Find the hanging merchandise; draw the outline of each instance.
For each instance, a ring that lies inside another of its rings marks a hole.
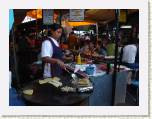
[[[126,23],[127,19],[127,10],[125,9],[121,9],[120,11],[119,18],[119,22]]]
[[[49,25],[54,23],[54,10],[50,9],[44,9],[43,12],[43,24],[45,25]]]
[[[35,10],[31,10],[26,13],[26,17],[27,16],[34,19],[41,19],[42,17],[42,9],[37,9]]]
[[[70,21],[84,21],[84,11],[86,10],[82,9],[70,9]]]

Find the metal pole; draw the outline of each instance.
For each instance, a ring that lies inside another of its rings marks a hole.
[[[99,30],[98,32],[98,23],[96,23],[96,44],[98,44],[99,35],[98,34]]]
[[[60,25],[62,25],[62,10],[60,10],[60,14],[59,21]]]
[[[59,23],[62,27],[62,10],[59,10]],[[63,38],[63,32],[60,38],[59,43],[61,43]]]
[[[41,38],[45,37],[44,36],[43,27],[43,8],[42,11],[42,19],[41,28],[42,34]]]
[[[36,10],[36,41],[38,38],[38,28],[37,21],[38,23],[37,18],[37,8]]]
[[[117,72],[117,64],[118,50],[118,38],[119,24],[119,11],[117,8],[115,11],[116,26],[116,30],[115,34],[116,32],[115,41],[115,54],[114,67],[114,71],[112,79],[112,105],[116,104],[115,103],[115,92],[116,86]]]

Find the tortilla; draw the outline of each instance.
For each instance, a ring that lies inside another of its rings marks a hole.
[[[78,83],[80,85],[88,85],[90,83],[89,80],[84,78],[85,79],[80,79]]]
[[[44,84],[48,82],[48,80],[39,80],[39,84]]]
[[[60,81],[60,78],[58,77],[54,77],[51,79],[58,81]]]
[[[56,81],[60,81],[60,78],[58,77],[55,77],[51,78],[46,78],[43,80],[39,80],[39,84],[41,84],[50,83],[48,82],[53,80]]]
[[[33,93],[33,89],[26,89],[28,90],[23,90],[23,93],[27,95],[32,95]]]
[[[76,89],[72,87],[66,86],[65,86],[61,88],[61,91],[64,92],[76,92]]]
[[[62,86],[62,83],[58,81],[54,80],[49,80],[51,81],[47,82],[58,88],[60,86]]]

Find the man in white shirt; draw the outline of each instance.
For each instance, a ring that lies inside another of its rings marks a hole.
[[[139,68],[139,64],[137,63],[135,63],[135,61],[137,53],[137,48],[136,44],[132,43],[128,43],[128,45],[124,46],[124,48],[122,50],[122,61],[121,59],[122,64],[132,69],[138,69]],[[128,74],[127,80],[127,84],[131,84],[132,72],[131,70]]]
[[[129,44],[131,45],[126,45],[123,49],[122,62],[127,63],[132,63],[130,64],[135,63],[135,59],[137,51],[137,48],[135,44]]]

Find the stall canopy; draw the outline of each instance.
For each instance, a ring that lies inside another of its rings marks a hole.
[[[37,19],[41,19],[42,17],[42,9],[38,9],[36,10],[32,10],[27,12],[26,15],[33,18]],[[86,21],[76,22],[68,22],[69,25],[74,27],[79,26],[93,25],[97,24],[96,23],[96,22],[85,20]],[[57,14],[53,15],[56,16],[56,15]]]
[[[105,24],[114,20],[115,18],[115,10],[113,9],[89,9],[91,10],[87,10],[85,13],[85,19],[87,19],[95,21],[101,24]],[[127,12],[128,15],[132,14],[139,11],[137,10],[139,9],[128,9]],[[125,10],[124,8],[123,10]]]
[[[86,10],[85,11],[85,22],[70,22],[71,26],[87,25],[94,24],[97,22],[100,24],[105,24],[110,22],[114,20],[115,18],[115,10],[113,9],[88,9]],[[40,19],[42,18],[42,9],[36,9],[38,10],[30,9],[16,9],[14,10],[15,16],[15,20],[16,24],[20,24],[26,16],[29,16],[33,18]],[[139,9],[129,9],[128,11],[127,9],[127,14],[129,15],[134,13],[139,11],[137,10]],[[67,8],[66,10],[61,10],[63,11],[62,12],[66,11],[67,14],[68,12]]]
[[[38,9],[36,10],[32,10],[27,12],[26,15],[27,16],[37,19],[42,19],[42,9]]]
[[[96,22],[86,21],[82,22],[68,22],[69,25],[74,27],[79,26],[94,25],[96,25]]]

